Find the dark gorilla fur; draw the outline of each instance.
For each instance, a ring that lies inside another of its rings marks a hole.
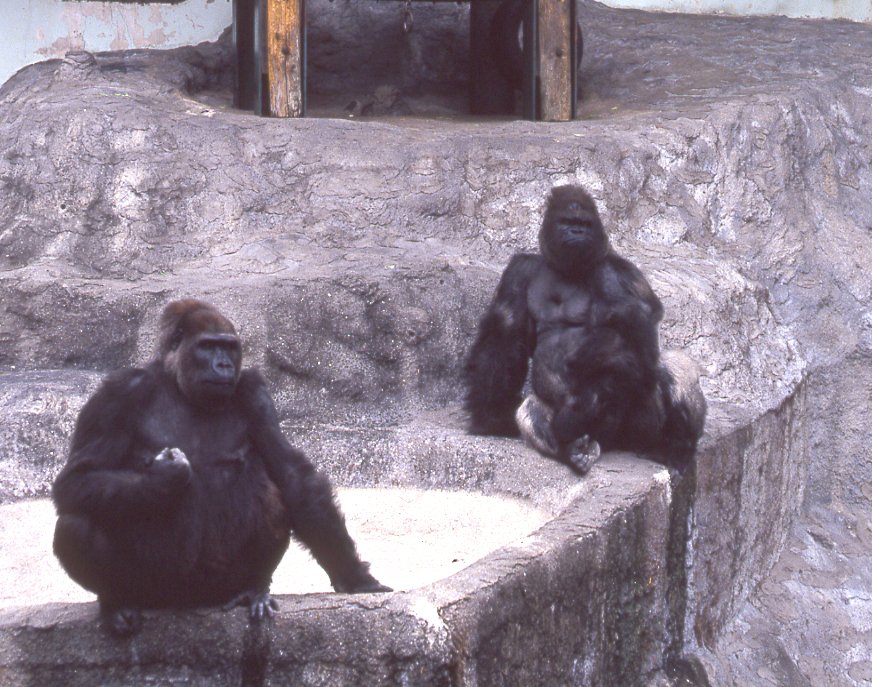
[[[541,255],[515,254],[502,276],[493,301],[483,317],[466,365],[467,396],[465,402],[472,434],[516,436],[519,430],[527,442],[543,454],[566,463],[581,474],[587,471],[602,449],[650,452],[662,463],[683,467],[691,459],[704,425],[706,405],[699,386],[696,365],[681,352],[665,352],[661,361],[657,327],[663,313],[662,305],[639,269],[611,249],[592,198],[579,186],[565,186],[552,189],[539,237]],[[531,394],[521,399],[531,358]]]
[[[192,299],[170,303],[161,315],[158,357],[144,369],[123,369],[109,376],[81,410],[73,436],[68,461],[53,485],[52,495],[58,514],[53,551],[73,580],[97,594],[106,628],[118,636],[134,634],[141,626],[141,608],[248,605],[252,620],[271,614],[277,606],[269,594],[270,579],[293,535],[309,549],[339,592],[387,591],[360,560],[335,501],[331,485],[283,436],[271,398],[258,371],[241,369],[242,348],[233,325],[212,306]]]

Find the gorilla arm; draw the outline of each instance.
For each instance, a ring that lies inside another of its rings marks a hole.
[[[326,475],[319,473],[303,454],[290,445],[281,430],[273,402],[259,373],[254,370],[245,370],[239,382],[238,393],[250,422],[251,440],[269,475],[280,491],[291,520],[291,527],[296,538],[307,547],[320,566],[326,571],[335,590],[339,592],[383,592],[392,590],[377,581],[369,572],[367,563],[360,560],[354,543],[347,531],[344,519],[335,501],[332,487]]]
[[[532,279],[543,264],[543,257],[531,254],[518,254],[512,258],[502,275],[493,300],[479,324],[477,337],[467,358],[465,369],[467,392],[464,405],[469,417],[469,431],[474,434],[502,436],[518,436],[518,430],[514,415],[522,400],[521,393],[527,374],[530,357],[535,347],[535,324],[530,315],[527,302],[527,292]]]
[[[190,481],[190,467],[180,451],[162,451],[150,460],[136,453],[136,424],[155,389],[154,370],[126,369],[110,375],[83,407],[78,418],[71,445],[70,458],[52,485],[52,496],[59,514],[73,513],[101,520],[121,518],[146,512],[173,500]]]
[[[606,258],[598,270],[596,281],[597,296],[593,315],[594,327],[606,327],[616,330],[628,343],[646,370],[653,370],[659,361],[659,344],[658,325],[663,315],[663,305],[640,270],[628,260],[613,254]]]

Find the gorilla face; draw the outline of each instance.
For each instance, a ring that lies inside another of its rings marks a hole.
[[[226,333],[204,334],[196,337],[185,346],[179,358],[181,365],[177,373],[179,387],[188,399],[199,405],[207,405],[224,400],[232,396],[235,391],[241,368],[241,348],[239,340],[234,334]]]
[[[167,373],[175,380],[178,387],[188,401],[199,406],[209,406],[219,404],[233,396],[241,371],[242,354],[240,341],[231,322],[224,317],[210,305],[194,300],[172,302],[164,312],[161,323],[160,355]]]
[[[551,193],[539,237],[541,253],[552,267],[562,274],[571,277],[581,276],[591,267],[601,262],[610,250],[608,239],[604,231],[593,200],[582,188],[575,186],[556,187]]]

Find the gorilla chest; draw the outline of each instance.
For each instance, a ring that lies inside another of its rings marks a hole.
[[[167,546],[183,546],[190,563],[196,558],[201,564],[223,561],[226,554],[264,532],[277,533],[269,536],[282,536],[285,531],[285,510],[276,488],[269,478],[262,460],[251,442],[247,421],[236,413],[201,414],[177,408],[175,413],[146,412],[140,425],[141,438],[140,459],[146,462],[164,448],[177,448],[185,453],[191,468],[191,481],[181,495],[176,508],[169,511],[172,522],[166,524],[167,532],[175,528],[175,536],[167,536]]]
[[[540,271],[532,281],[528,291],[528,308],[540,331],[556,326],[566,327],[585,326],[589,321],[591,306],[590,290],[583,285],[568,280],[552,270],[547,268]]]
[[[181,410],[171,414],[156,412],[146,414],[141,425],[141,447],[147,459],[164,448],[177,448],[184,452],[198,478],[210,480],[230,478],[257,465],[245,423],[230,414],[202,415]]]

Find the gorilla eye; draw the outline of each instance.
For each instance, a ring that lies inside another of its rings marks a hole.
[[[196,342],[196,346],[197,350],[209,352],[216,351],[222,351],[232,355],[241,352],[241,345],[237,339],[219,339],[206,337],[201,339]]]
[[[197,342],[196,346],[198,350],[204,352],[208,353],[212,353],[218,351],[226,351],[229,349],[225,346],[218,342],[206,340]]]

